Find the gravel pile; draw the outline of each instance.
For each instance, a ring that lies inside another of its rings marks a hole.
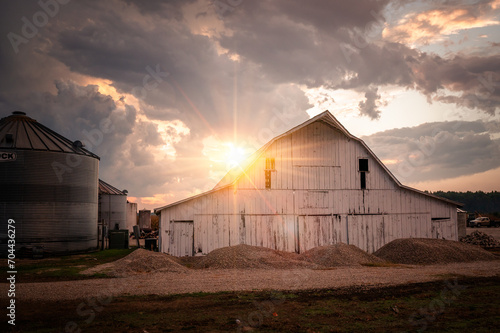
[[[385,261],[375,256],[368,253],[353,245],[348,245],[343,243],[339,243],[334,245],[316,247],[307,251],[301,255],[301,259],[326,267],[349,266],[358,266],[364,264],[373,264],[384,263]]]
[[[317,265],[302,260],[298,254],[274,250],[263,247],[244,245],[243,244],[234,246],[221,248],[214,250],[194,263],[193,268],[204,269],[202,268],[225,269],[245,269],[249,268],[264,269],[286,269],[309,268],[317,268]]]
[[[149,251],[142,249],[137,249],[126,257],[110,263],[99,265],[81,272],[83,274],[90,275],[100,273],[118,277],[122,277],[135,274],[154,272],[185,272],[189,270],[187,268],[179,264],[176,258],[167,254]]]
[[[495,256],[487,251],[477,246],[472,245],[456,241],[452,241],[439,239],[415,238],[409,238],[405,239],[397,239],[387,244],[373,254],[382,259],[396,263],[405,264],[443,264],[457,262],[467,262],[483,260],[496,260]]]
[[[499,242],[492,236],[491,236],[479,231],[474,231],[474,232],[464,237],[461,237],[459,241],[470,244],[477,245],[484,247],[496,247],[500,246],[500,242]]]

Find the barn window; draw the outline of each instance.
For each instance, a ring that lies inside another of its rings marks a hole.
[[[266,158],[266,170],[274,170],[275,168],[275,158]]]
[[[361,184],[360,183],[361,189],[366,189],[366,174],[365,172],[361,172],[360,174],[360,178]]]
[[[359,159],[359,163],[360,181],[360,185],[361,189],[366,189],[366,174],[369,170],[368,165],[368,159]]]
[[[370,171],[368,169],[368,159],[359,159],[359,171],[362,172],[366,172]]]
[[[275,171],[275,158],[266,158],[265,178],[265,187],[266,189],[270,189],[271,187],[271,177],[272,171]]]

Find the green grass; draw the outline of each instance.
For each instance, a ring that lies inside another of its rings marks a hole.
[[[53,257],[35,260],[29,259],[16,259],[17,276],[20,282],[36,282],[55,281],[80,279],[99,278],[108,277],[104,274],[96,274],[88,276],[81,275],[80,272],[86,269],[102,264],[117,260],[131,253],[135,249],[110,249],[106,250],[85,254],[72,255],[57,257]]]

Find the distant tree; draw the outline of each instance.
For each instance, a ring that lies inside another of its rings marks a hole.
[[[464,204],[465,205],[461,208],[467,211],[472,213],[477,212],[481,214],[490,214],[497,215],[500,211],[500,192],[495,191],[487,193],[481,191],[473,192],[469,191],[465,192],[458,192],[450,191],[448,192],[438,191],[431,194],[451,200]]]

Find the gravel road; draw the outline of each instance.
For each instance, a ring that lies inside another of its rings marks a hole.
[[[103,297],[127,295],[147,295],[151,294],[162,295],[199,292],[268,290],[299,290],[348,287],[353,286],[366,288],[446,279],[455,275],[474,277],[500,276],[500,260],[494,261],[485,261],[422,266],[408,265],[393,267],[341,267],[333,269],[316,270],[306,269],[279,270],[245,269],[189,270],[185,272],[146,273],[122,278],[99,279],[57,282],[19,283],[16,287],[16,300],[67,300],[84,299],[90,297]],[[2,282],[2,298],[6,297],[8,285]]]

